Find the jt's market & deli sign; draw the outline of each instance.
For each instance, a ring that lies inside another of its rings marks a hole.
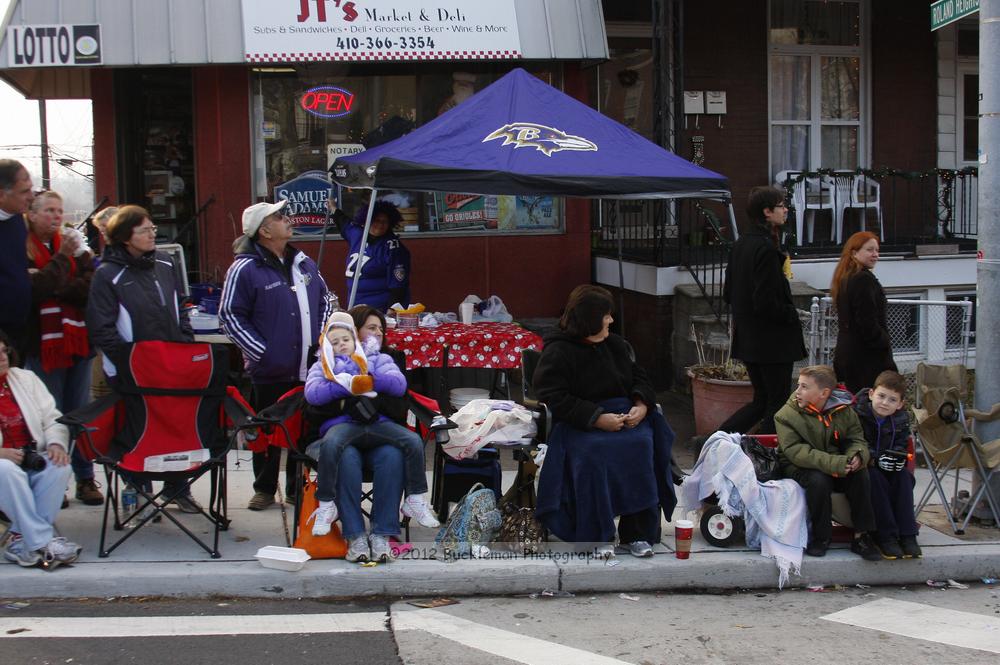
[[[12,68],[19,67],[88,66],[102,64],[100,26],[95,24],[81,25],[55,24],[57,25],[31,25],[9,26],[7,32],[8,66]]]
[[[521,58],[520,44],[514,3],[477,0],[419,0],[404,3],[397,0],[242,0],[245,61],[253,63],[268,62],[399,60],[493,60]]]

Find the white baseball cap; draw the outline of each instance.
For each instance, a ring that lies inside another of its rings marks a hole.
[[[252,205],[246,208],[242,215],[242,229],[244,234],[252,238],[256,235],[260,227],[267,217],[283,209],[287,203],[287,199],[276,203],[269,203],[263,202]]]

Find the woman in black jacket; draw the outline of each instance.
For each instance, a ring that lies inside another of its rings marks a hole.
[[[673,433],[655,407],[655,394],[644,372],[634,361],[630,346],[624,339],[609,332],[614,304],[610,292],[600,287],[581,284],[571,294],[557,332],[548,335],[534,377],[535,393],[551,409],[555,423],[540,476],[536,516],[550,531],[565,542],[600,543],[597,554],[606,557],[614,555],[615,517],[619,515],[618,540],[637,557],[652,556],[651,544],[657,540],[661,511],[669,520],[676,502],[670,470]]]
[[[831,283],[830,294],[838,314],[838,332],[833,364],[838,378],[853,393],[873,386],[875,378],[885,370],[898,371],[891,350],[891,340],[886,318],[887,301],[880,283],[872,272],[879,259],[879,239],[874,233],[863,231],[852,235],[845,244]]]
[[[146,210],[138,205],[128,205],[120,208],[108,223],[106,229],[107,245],[92,279],[86,314],[86,322],[92,343],[103,352],[103,365],[110,384],[114,387],[119,365],[127,362],[129,343],[154,340],[176,342],[194,341],[188,315],[181,308],[182,295],[174,273],[174,264],[169,256],[156,250],[156,228]],[[174,498],[175,504],[185,513],[199,513],[201,508],[188,491]],[[171,495],[180,487],[179,483],[165,481],[165,487]]]
[[[732,356],[745,364],[754,390],[753,400],[733,414],[719,427],[720,431],[745,433],[760,421],[760,433],[775,434],[773,416],[784,404],[792,391],[792,364],[806,355],[801,326],[784,269],[787,257],[779,247],[778,237],[788,215],[783,192],[775,187],[755,187],[750,194],[746,211],[753,224],[733,246],[727,268],[723,296],[730,306],[733,327]]]

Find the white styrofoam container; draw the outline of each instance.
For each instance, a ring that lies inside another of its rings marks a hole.
[[[293,571],[301,570],[307,561],[312,557],[303,549],[273,546],[266,546],[259,549],[254,557],[265,567],[280,570]]]

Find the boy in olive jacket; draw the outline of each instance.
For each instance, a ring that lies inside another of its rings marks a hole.
[[[870,454],[860,422],[852,407],[853,395],[837,386],[835,373],[829,366],[812,366],[801,369],[795,391],[775,416],[779,447],[779,462],[784,475],[797,481],[804,489],[811,523],[809,543],[805,553],[811,556],[824,556],[831,540],[831,492],[840,491],[846,494],[856,535],[850,549],[870,562],[881,559],[869,533],[876,528],[870,495],[870,480],[867,470]]]

